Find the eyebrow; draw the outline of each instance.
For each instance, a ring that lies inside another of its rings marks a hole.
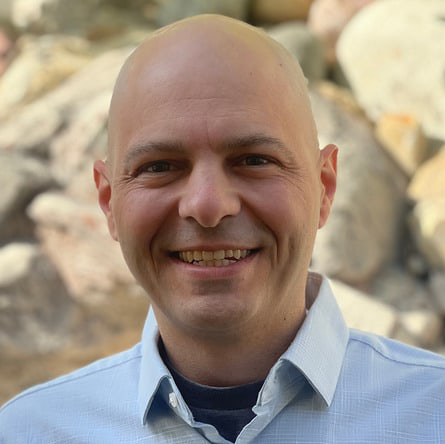
[[[259,133],[258,134],[254,134],[232,138],[222,144],[222,149],[225,151],[235,151],[240,148],[246,148],[260,146],[268,146],[278,151],[288,159],[292,156],[291,151],[280,139]],[[136,159],[147,154],[153,153],[154,151],[169,154],[185,153],[186,149],[182,143],[178,141],[153,141],[134,145],[130,148],[124,159],[125,168],[129,169],[132,162]]]

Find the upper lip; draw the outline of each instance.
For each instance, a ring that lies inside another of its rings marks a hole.
[[[176,249],[172,249],[168,251],[172,252],[195,251],[209,251],[230,250],[253,250],[258,248],[256,247],[251,247],[240,245],[232,246],[234,245],[219,245],[215,246],[215,244],[210,245],[212,246],[191,246],[183,247]]]

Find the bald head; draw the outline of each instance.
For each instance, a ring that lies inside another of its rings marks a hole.
[[[167,86],[170,93],[174,96],[176,91],[199,90],[202,98],[210,97],[223,87],[247,92],[256,84],[260,94],[282,96],[283,102],[301,123],[300,130],[304,130],[305,144],[316,153],[318,146],[317,135],[307,92],[307,82],[298,63],[286,50],[263,31],[244,23],[224,16],[214,15],[201,15],[182,20],[157,30],[134,51],[123,66],[116,83],[110,108],[109,123],[109,161],[113,159],[115,150],[122,146],[121,137],[123,123],[128,115],[143,95],[153,96],[152,106],[159,106],[164,100],[169,100],[168,96],[160,97],[152,94],[159,85]]]

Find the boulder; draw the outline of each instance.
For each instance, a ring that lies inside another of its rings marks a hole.
[[[343,29],[350,19],[361,9],[375,0],[314,0],[309,10],[308,21],[309,28],[324,42],[326,48],[327,58],[330,63],[336,62],[336,53],[335,53],[337,41]]]
[[[335,295],[346,322],[349,327],[389,337],[393,336],[397,323],[397,313],[395,309],[385,303],[374,300],[367,294],[336,280],[332,279],[330,281]]]
[[[382,146],[408,176],[411,178],[427,155],[427,146],[426,139],[420,124],[413,116],[396,114],[384,113],[378,120],[376,126],[376,136]]]
[[[49,156],[49,149],[50,141],[61,128],[69,126],[69,122],[72,112],[87,104],[91,98],[104,92],[111,92],[121,66],[134,47],[124,47],[105,52],[89,63],[82,69],[49,93],[27,106],[0,125],[0,132],[2,136],[0,140],[0,150],[13,149],[19,151],[28,152],[42,156]]]
[[[393,338],[409,344],[421,347],[426,347],[430,348],[438,344],[441,337],[443,324],[441,317],[435,312],[427,310],[412,310],[414,311],[403,312],[399,314],[398,326]]]
[[[272,27],[267,30],[270,36],[286,48],[299,62],[306,77],[310,80],[319,80],[324,77],[326,70],[326,66],[324,49],[321,42],[308,28],[303,22],[289,22]]]
[[[127,287],[134,286],[134,279],[124,261],[118,243],[113,241],[109,235],[105,218],[97,204],[86,203],[60,193],[49,192],[38,195],[28,208],[28,213],[33,221],[37,224],[37,234],[42,243],[44,250],[54,263],[74,298],[86,304],[97,303],[106,300],[106,294]]]
[[[272,1],[268,0],[253,0],[250,7],[252,20],[257,23],[276,23],[295,20],[305,20],[308,15],[309,9],[313,0],[276,0]]]
[[[416,172],[409,185],[407,192],[408,196],[413,200],[416,201],[428,199],[439,199],[445,197],[445,176],[443,173],[445,170],[445,144],[438,153],[420,166]]]
[[[445,30],[443,19],[445,15],[445,2],[441,0],[387,0],[373,2],[353,18],[344,29],[337,46],[337,56],[343,71],[358,99],[372,120],[377,120],[383,112],[397,113],[408,113],[418,119],[429,137],[445,140],[445,90],[444,86],[445,56],[444,48]]]
[[[407,180],[399,169],[382,150],[375,139],[370,125],[359,115],[346,111],[340,106],[314,91],[311,95],[313,111],[318,128],[321,148],[332,142],[339,146],[338,175],[337,190],[331,214],[326,225],[318,233],[312,259],[313,268],[335,278],[357,286],[366,285],[384,264],[392,260],[400,241],[402,219],[404,215],[404,197]]]
[[[414,208],[410,218],[410,225],[414,238],[419,249],[428,261],[431,266],[441,270],[445,270],[445,195],[442,198],[428,199],[418,202]]]
[[[63,345],[67,337],[74,305],[66,288],[55,268],[45,255],[34,245],[22,243],[12,243],[0,249],[0,351],[15,349],[24,352],[45,352],[59,348]]]
[[[178,20],[188,17],[200,14],[209,13],[219,14],[235,18],[241,20],[246,20],[248,12],[248,0],[190,0],[186,1],[180,0],[159,0],[158,4],[157,19],[158,26],[163,26]]]
[[[0,163],[2,166],[2,172],[0,175],[0,187],[3,191],[0,195],[0,245],[9,241],[15,238],[29,238],[33,236],[33,225],[25,213],[25,208],[34,197],[39,193],[47,189],[56,185],[54,180],[49,173],[48,165],[41,161],[32,158],[28,158],[16,153],[6,153],[0,151]]]
[[[89,59],[87,54],[88,46],[87,42],[80,38],[63,36],[46,35],[38,38],[25,36],[17,41],[18,54],[0,80],[0,119],[10,116],[13,111],[21,105],[28,103],[52,89],[86,64]]]
[[[436,306],[438,311],[440,315],[445,316],[445,272],[433,272],[430,278],[429,286],[431,294]]]

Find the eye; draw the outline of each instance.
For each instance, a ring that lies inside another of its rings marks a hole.
[[[248,166],[258,166],[265,165],[270,163],[270,160],[260,155],[249,155],[245,157],[244,158],[242,162],[242,163]]]
[[[136,174],[138,175],[142,173],[150,173],[154,174],[159,173],[164,173],[170,171],[174,169],[173,165],[168,161],[154,161],[156,162],[151,162],[143,165],[136,170]]]

